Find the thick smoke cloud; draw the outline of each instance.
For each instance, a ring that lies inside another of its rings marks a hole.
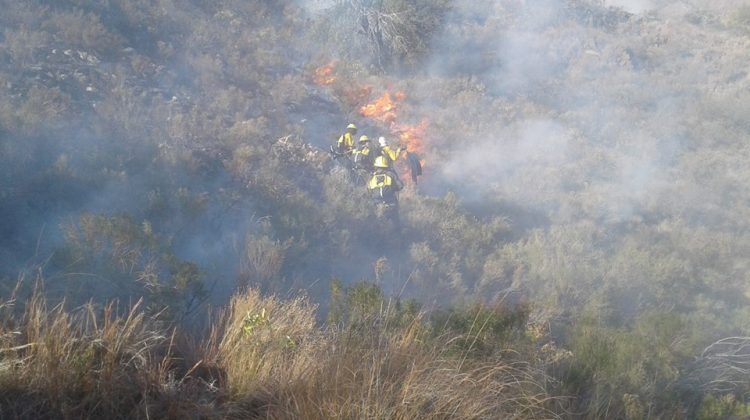
[[[498,191],[505,195],[512,195],[525,202],[539,202],[539,195],[542,191],[536,189],[541,185],[523,182],[537,180],[548,175],[544,172],[547,167],[563,164],[568,159],[567,151],[570,138],[564,126],[554,120],[524,120],[516,123],[500,132],[486,133],[477,137],[478,139],[467,147],[456,152],[453,157],[442,169],[443,175],[455,184],[461,183],[473,189],[483,189],[487,192]]]
[[[459,133],[473,140],[460,142],[444,140],[446,164],[440,170],[443,180],[469,200],[485,197],[518,203],[568,221],[587,216],[609,221],[639,220],[651,213],[672,214],[683,213],[684,207],[671,207],[663,197],[677,195],[673,185],[690,176],[679,160],[693,142],[688,115],[711,94],[703,90],[705,80],[716,77],[717,65],[724,57],[718,54],[708,62],[697,61],[686,55],[669,55],[690,47],[710,54],[727,40],[719,36],[701,44],[691,41],[702,29],[681,24],[679,33],[667,18],[688,19],[705,6],[683,2],[628,1],[608,2],[604,5],[551,0],[540,2],[485,2],[489,15],[482,17],[482,25],[467,24],[477,17],[474,2],[457,2],[447,22],[445,34],[438,36],[428,71],[438,77],[451,76],[476,81],[484,96],[482,106],[491,106],[499,101],[533,104],[525,111],[511,115],[500,114],[493,124],[482,119],[482,129],[471,128],[475,116],[454,112],[470,130]],[[458,101],[451,97],[438,106],[451,108]],[[676,6],[685,7],[675,18]],[[737,89],[721,83],[720,89]],[[694,202],[696,210],[706,203]]]

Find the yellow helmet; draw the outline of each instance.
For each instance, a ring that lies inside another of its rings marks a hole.
[[[369,142],[370,140],[368,136],[367,135],[363,135],[359,138],[359,142]]]
[[[373,166],[377,168],[387,168],[389,167],[388,162],[385,157],[381,155],[381,156],[376,157],[374,161]]]
[[[353,123],[350,123],[347,127],[348,130],[357,130],[356,124],[355,126]]]

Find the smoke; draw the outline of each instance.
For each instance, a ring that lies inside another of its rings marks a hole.
[[[335,0],[294,0],[294,3],[312,15],[316,15],[324,12],[335,5]]]
[[[704,123],[689,111],[703,107],[705,81],[715,90],[732,92],[743,76],[726,52],[745,47],[723,35],[710,39],[706,48],[691,42],[706,35],[698,24],[675,25],[659,17],[660,11],[685,2],[630,1],[602,2],[488,0],[454,1],[441,31],[431,41],[432,54],[412,74],[384,77],[406,91],[402,117],[404,122],[430,121],[424,181],[418,187],[422,193],[454,191],[466,202],[481,204],[499,216],[498,202],[520,209],[519,213],[546,215],[546,223],[569,223],[589,219],[610,223],[712,210],[694,190],[687,204],[673,185],[692,174],[680,157],[698,142],[689,130]],[[5,240],[0,251],[9,260],[33,253],[41,230],[50,238],[47,256],[61,243],[60,223],[74,221],[80,213],[130,214],[137,223],[148,222],[164,235],[179,257],[199,263],[226,292],[232,288],[246,235],[274,233],[258,232],[257,219],[275,211],[267,203],[235,198],[248,193],[239,182],[251,182],[228,169],[268,152],[268,143],[292,132],[323,149],[349,121],[334,91],[312,86],[304,75],[309,57],[325,57],[326,51],[299,51],[314,44],[303,29],[336,3],[331,1],[297,0],[307,15],[251,3],[227,4],[225,9],[191,7],[171,16],[164,35],[155,26],[136,27],[142,9],[131,9],[129,19],[111,15],[111,21],[123,22],[123,42],[131,51],[114,62],[104,62],[85,85],[95,85],[101,96],[91,100],[68,81],[75,107],[97,105],[98,112],[74,116],[65,129],[51,129],[47,139],[17,137],[12,142],[36,144],[41,152],[29,158],[29,164],[4,168],[9,191],[47,184],[31,201],[3,202]],[[303,273],[317,279],[338,272],[348,278],[366,277],[382,250],[344,229],[327,239],[349,250],[340,263],[316,257],[316,244],[294,250],[298,266],[284,274]],[[281,31],[268,40],[244,21],[256,8],[294,20],[297,30]],[[347,87],[379,83],[377,72],[355,62],[344,66]],[[260,181],[286,183],[284,167]],[[356,121],[364,134],[384,129],[366,121]],[[9,98],[18,98],[15,78],[5,92]],[[70,72],[64,79],[85,78],[87,74]],[[3,120],[3,137],[14,130]],[[311,193],[299,201],[323,199]],[[109,95],[125,97],[123,101],[107,101]],[[96,125],[85,133],[75,127]],[[91,122],[109,112],[107,121]],[[305,231],[302,240],[320,232]],[[184,22],[202,22],[196,29]],[[71,172],[47,170],[56,166]],[[528,226],[514,225],[520,233]]]
[[[610,0],[606,2],[606,6],[621,8],[627,12],[637,14],[643,13],[648,11],[652,9],[656,6],[652,0]]]
[[[562,222],[588,217],[611,222],[682,213],[678,208],[664,208],[663,194],[671,194],[678,179],[687,176],[679,167],[680,158],[687,150],[690,137],[685,117],[707,94],[698,88],[715,66],[694,61],[691,56],[670,54],[695,43],[688,41],[702,30],[697,27],[672,25],[668,19],[648,21],[634,15],[654,9],[674,11],[668,7],[681,2],[621,1],[601,5],[551,0],[540,2],[494,1],[484,5],[489,12],[477,26],[473,2],[457,2],[442,34],[436,38],[428,72],[435,77],[455,77],[471,81],[475,106],[488,107],[472,115],[464,111],[467,94],[439,98],[431,84],[422,95],[434,109],[446,109],[437,118],[454,120],[445,127],[462,127],[443,135],[435,133],[436,155],[444,162],[432,184],[444,183],[467,199],[512,202],[534,211],[540,211]],[[495,111],[495,121],[486,120]],[[471,139],[457,143],[452,138]],[[727,40],[717,37],[719,45]]]
[[[446,165],[441,168],[443,174],[453,185],[461,185],[469,189],[482,190],[483,194],[474,194],[480,196],[492,192],[499,192],[505,196],[514,196],[520,201],[528,203],[542,203],[544,194],[543,179],[548,176],[548,168],[562,164],[568,159],[569,133],[560,123],[552,120],[523,120],[515,123],[499,132],[482,134],[466,148],[457,151]]]

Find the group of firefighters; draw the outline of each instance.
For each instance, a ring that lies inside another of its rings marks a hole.
[[[387,206],[395,206],[397,202],[397,192],[403,188],[403,184],[393,167],[394,163],[404,149],[400,145],[394,150],[383,136],[379,137],[377,145],[373,145],[368,135],[361,135],[355,143],[357,128],[355,124],[349,124],[332,149],[335,156],[345,158],[348,166],[356,176],[366,181],[367,189],[374,200]]]

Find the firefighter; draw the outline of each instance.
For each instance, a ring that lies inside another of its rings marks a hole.
[[[337,149],[338,153],[343,154],[351,154],[354,148],[354,137],[357,132],[357,128],[354,124],[350,123],[347,127],[345,132],[340,136],[337,142]]]
[[[382,155],[376,157],[373,164],[375,170],[367,185],[369,191],[372,197],[376,202],[381,203],[387,206],[395,206],[397,203],[397,192],[403,188],[403,184],[398,177],[390,168],[387,159]]]
[[[364,171],[370,174],[373,170],[373,153],[370,144],[370,140],[367,135],[362,135],[359,139],[359,147],[353,151],[353,156],[354,166],[356,170]]]
[[[394,151],[388,144],[387,140],[381,136],[378,141],[380,148],[380,154],[385,158],[389,168],[391,168],[393,164],[397,159],[401,153],[402,149],[401,145]]]

